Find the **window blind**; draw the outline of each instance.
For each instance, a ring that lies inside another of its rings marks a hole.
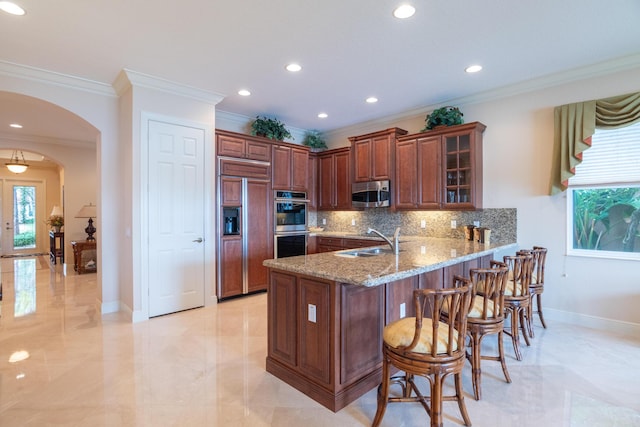
[[[592,138],[592,146],[583,152],[583,162],[576,167],[575,174],[569,181],[569,185],[576,186],[591,186],[599,184],[640,184],[640,122],[629,126],[616,129],[597,129]]]

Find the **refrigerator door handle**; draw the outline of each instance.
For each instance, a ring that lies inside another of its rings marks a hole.
[[[202,243],[203,241],[203,240],[200,236],[200,238],[193,240],[192,242]]]

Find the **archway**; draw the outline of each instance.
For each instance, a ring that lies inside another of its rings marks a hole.
[[[86,219],[75,218],[75,213],[84,205],[89,203],[98,204],[97,150],[96,143],[100,133],[96,128],[77,115],[57,105],[41,99],[16,93],[0,91],[0,115],[8,120],[0,125],[0,179],[6,188],[14,182],[32,182],[40,185],[41,198],[40,203],[44,205],[36,216],[35,227],[37,238],[35,251],[42,252],[48,245],[48,228],[44,222],[56,204],[64,210],[65,226],[65,254],[72,254],[69,241],[85,239]],[[19,175],[13,174],[4,168],[4,164],[12,154],[14,149],[25,155],[25,159],[30,166],[27,171]],[[8,222],[7,200],[3,200],[4,209],[2,224],[5,229]],[[64,261],[70,265],[72,261],[68,255]],[[6,243],[3,247],[3,253],[7,252]],[[13,123],[22,127],[10,127]]]

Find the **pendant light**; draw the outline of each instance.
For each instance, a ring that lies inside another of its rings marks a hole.
[[[22,151],[19,152],[22,158],[22,161],[19,159],[17,150],[14,150],[9,163],[5,164],[8,169],[12,172],[18,174],[25,172],[29,166],[24,159],[24,155]]]

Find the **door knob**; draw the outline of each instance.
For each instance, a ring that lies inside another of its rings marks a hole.
[[[203,239],[201,238],[199,238],[192,241],[193,242],[202,243],[203,241]]]

